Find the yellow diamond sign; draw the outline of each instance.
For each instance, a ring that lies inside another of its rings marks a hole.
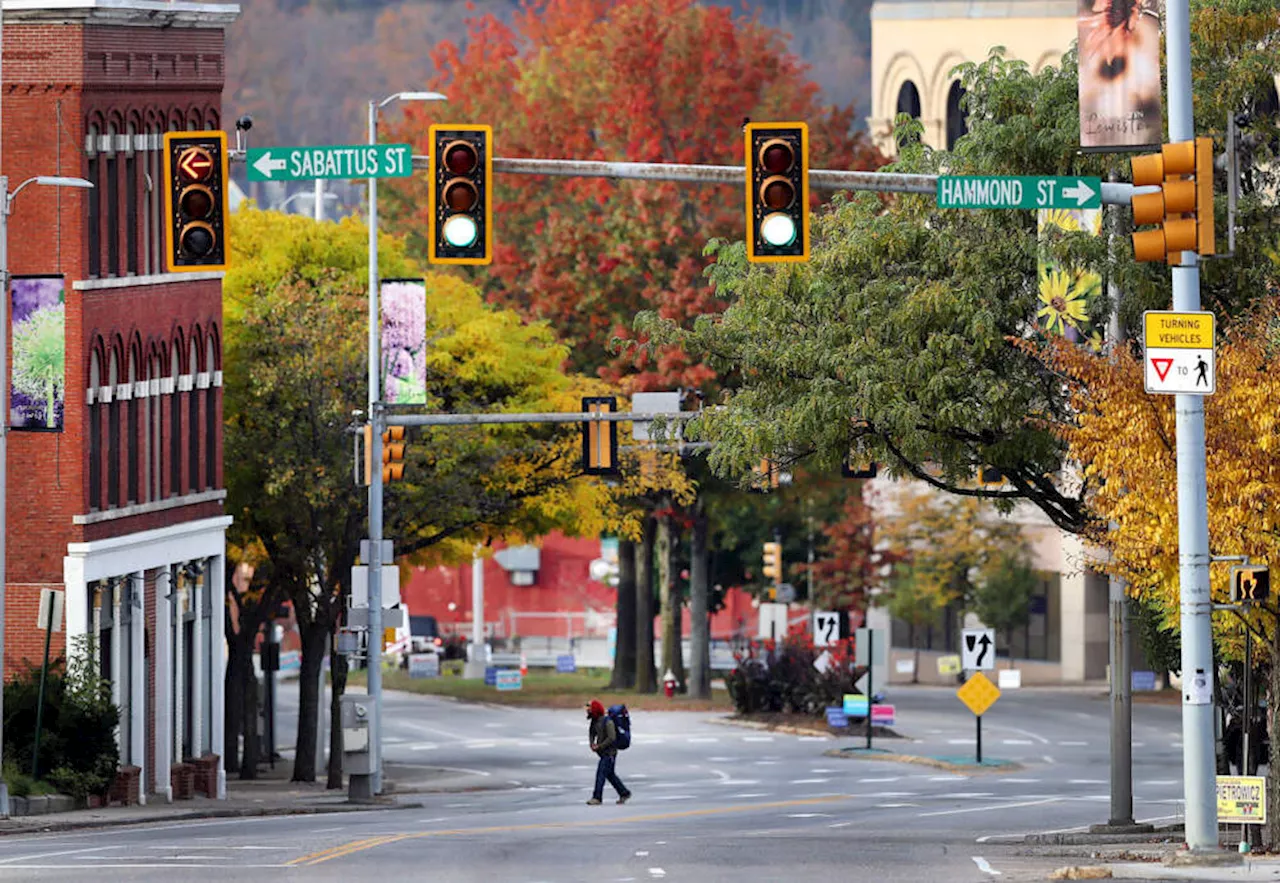
[[[957,696],[970,710],[974,715],[981,717],[1000,697],[1000,690],[981,672],[977,672],[957,691]]]

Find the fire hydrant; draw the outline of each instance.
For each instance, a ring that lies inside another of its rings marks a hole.
[[[667,698],[674,698],[677,681],[672,671],[668,670],[665,675],[663,680],[664,692]]]

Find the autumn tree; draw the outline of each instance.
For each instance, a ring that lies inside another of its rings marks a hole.
[[[813,587],[808,600],[813,609],[842,610],[864,607],[870,590],[881,586],[886,569],[892,564],[893,555],[886,550],[877,548],[876,524],[872,508],[865,502],[866,484],[857,481],[852,486],[837,515],[823,526],[820,533],[822,542],[815,563],[804,565],[798,570],[812,574]]]

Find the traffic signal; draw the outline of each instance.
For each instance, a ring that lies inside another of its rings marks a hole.
[[[810,253],[808,161],[808,128],[804,122],[749,123],[745,126],[747,253],[750,262],[807,262]]]
[[[492,262],[492,129],[489,125],[434,125],[429,128],[430,159],[429,220],[429,263],[484,265]]]
[[[406,466],[404,460],[407,444],[404,440],[406,436],[406,427],[402,425],[393,425],[386,428],[382,435],[382,458],[383,462],[382,477],[384,483],[403,480]]]
[[[619,473],[617,462],[617,422],[590,421],[582,423],[582,453],[583,473],[590,475],[615,475]],[[617,401],[615,397],[583,397],[582,402],[582,412],[591,414],[606,413],[613,413],[617,411]]]
[[[998,468],[987,466],[982,466],[979,471],[979,483],[985,486],[999,486],[1004,484],[1005,480],[1002,472]]]
[[[765,542],[763,546],[763,575],[768,579],[772,580],[775,584],[780,582],[782,578],[782,551],[781,544],[777,542]]]
[[[874,479],[878,472],[878,464],[873,461],[857,460],[852,453],[841,463],[841,472],[843,477],[858,479]]]
[[[1133,185],[1138,186],[1160,186],[1160,192],[1131,196],[1134,225],[1158,225],[1158,229],[1137,231],[1132,234],[1135,261],[1143,262],[1166,261],[1178,263],[1183,251],[1195,251],[1203,255],[1215,254],[1215,237],[1213,199],[1213,143],[1211,138],[1198,138],[1193,141],[1164,144],[1160,153],[1133,157],[1131,162]]]
[[[228,162],[225,133],[221,131],[169,132],[164,135],[163,165],[165,209],[167,218],[165,264],[169,272],[224,270],[227,266]]]
[[[778,488],[780,484],[780,476],[778,466],[769,458],[763,458],[758,465],[752,468],[752,474],[753,478],[751,488],[755,490],[766,491]]]
[[[1269,570],[1265,566],[1234,566],[1231,571],[1232,582],[1231,587],[1231,598],[1233,602],[1242,603],[1259,603],[1266,602],[1269,598]]]

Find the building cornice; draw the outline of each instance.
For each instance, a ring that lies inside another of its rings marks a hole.
[[[221,502],[225,500],[227,493],[225,489],[214,489],[180,496],[164,498],[154,501],[72,516],[72,523],[78,525],[89,525],[141,515],[211,502]]]
[[[5,23],[76,24],[113,25],[156,27],[224,28],[237,20],[240,14],[240,5],[233,3],[207,3],[176,0],[169,2],[162,0],[1,0]]]

